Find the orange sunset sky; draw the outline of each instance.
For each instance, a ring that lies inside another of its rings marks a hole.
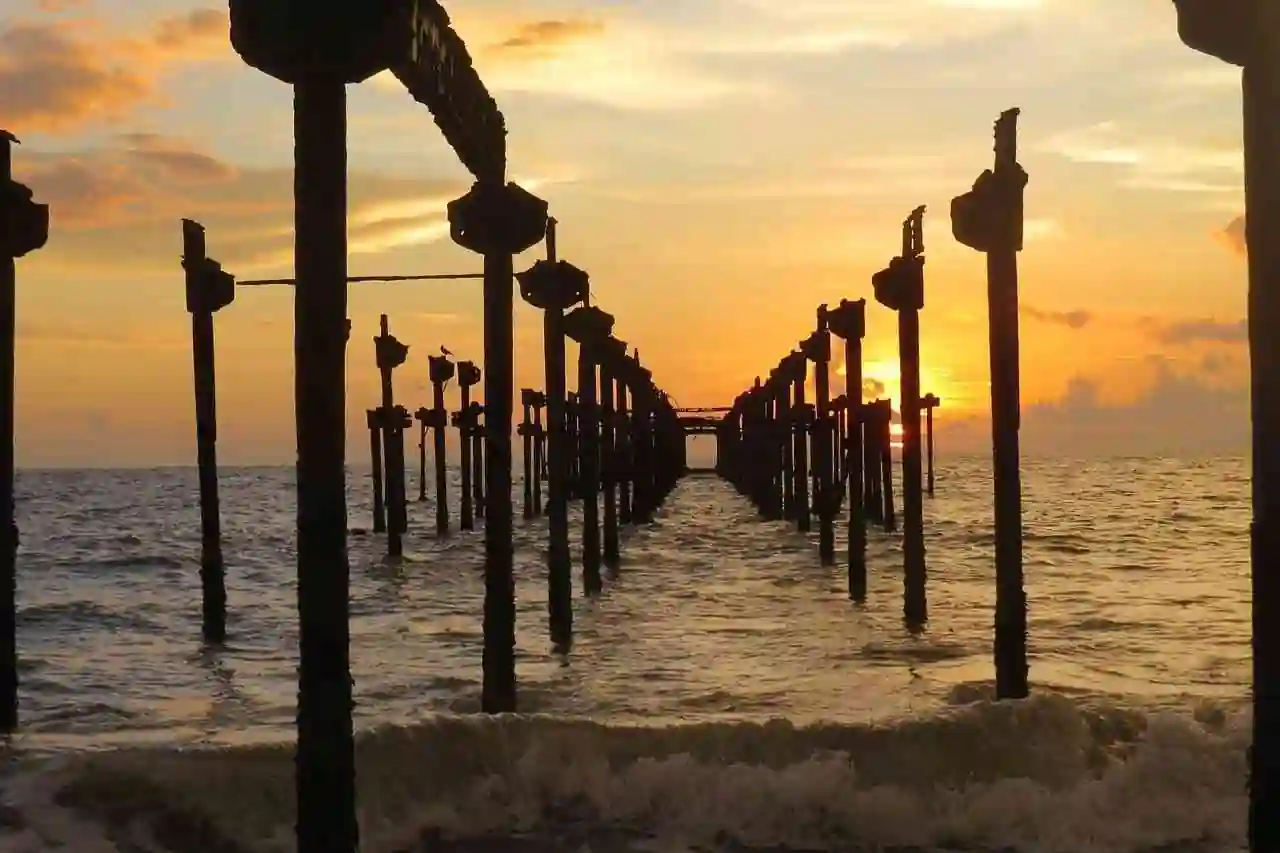
[[[991,161],[991,124],[1002,108],[1021,106],[1022,161],[1030,174],[1022,281],[1024,442],[1029,453],[1244,452],[1247,421],[1239,72],[1181,46],[1167,0],[457,0],[445,4],[508,120],[512,177],[552,202],[562,256],[590,272],[595,297],[681,405],[723,405],[811,330],[817,303],[870,295],[869,277],[898,249],[900,222],[913,206],[926,203],[926,311],[922,314],[924,386],[944,398],[938,426],[942,451],[981,450],[988,435],[985,261],[951,240],[947,207]],[[54,229],[48,247],[19,262],[18,455],[21,466],[173,464],[194,460],[189,324],[183,305],[179,217],[206,223],[210,253],[241,278],[291,274],[291,90],[243,65],[228,45],[225,7],[175,0],[11,0],[0,18],[0,125],[21,137],[14,172],[53,208]],[[480,260],[448,242],[443,206],[470,184],[428,114],[386,74],[350,91],[350,273],[474,272]],[[225,463],[288,462],[293,456],[291,291],[256,287],[218,315],[220,450]],[[353,285],[349,385],[351,461],[364,461],[363,413],[378,393],[371,340],[381,311],[411,351],[397,388],[411,408],[426,403],[426,356],[442,344],[464,359],[482,354],[477,283]],[[897,394],[895,317],[872,305],[866,346],[869,376]],[[542,386],[539,313],[517,306],[517,385]]]

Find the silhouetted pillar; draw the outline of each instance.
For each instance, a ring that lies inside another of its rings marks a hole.
[[[902,427],[904,601],[904,619],[909,625],[920,626],[927,620],[926,571],[923,532],[923,516],[920,417],[919,313],[924,305],[923,217],[926,207],[920,205],[902,224],[902,253],[893,258],[887,268],[875,274],[872,279],[877,301],[897,313],[898,321],[901,387],[900,412]]]
[[[836,503],[838,508],[843,499],[843,486],[846,474],[844,455],[846,443],[846,423],[845,414],[846,398],[844,394],[836,396],[831,403],[834,433],[833,438],[833,474],[836,491]]]
[[[862,401],[862,342],[865,332],[865,300],[843,300],[827,317],[833,332],[844,341],[845,377],[846,391],[845,398],[846,438],[844,455],[846,468],[844,474],[849,500],[848,560],[848,585],[850,597],[857,602],[865,600],[867,588],[866,559],[866,530],[864,480],[864,467],[867,473],[867,482],[874,480],[874,468],[864,466],[863,426],[865,407]]]
[[[524,300],[544,312],[544,364],[546,376],[548,504],[548,610],[550,635],[555,650],[567,652],[572,641],[573,612],[568,510],[568,475],[572,448],[569,442],[566,402],[564,311],[583,299],[589,280],[586,273],[556,257],[556,219],[549,219],[545,234],[547,258],[517,276]]]
[[[546,363],[548,498],[549,536],[549,602],[552,640],[555,646],[566,649],[571,642],[573,613],[571,601],[572,589],[568,510],[571,488],[571,470],[573,451],[570,415],[567,407],[565,338],[562,330],[563,310],[546,310],[544,318],[544,344]],[[553,234],[554,223],[548,234]]]
[[[616,568],[620,562],[619,543],[617,485],[616,479],[617,459],[616,437],[618,432],[615,409],[616,392],[613,374],[606,363],[600,366],[601,435],[601,482],[603,489],[603,563],[612,568]]]
[[[579,344],[578,369],[579,430],[581,438],[581,493],[583,501],[583,576],[584,592],[589,595],[602,591],[601,568],[601,539],[599,505],[601,452],[600,441],[600,411],[597,398],[598,386],[597,365],[603,360],[625,358],[625,345],[610,336],[615,318],[596,307],[584,305],[575,309],[565,319],[563,328],[566,334]]]
[[[375,339],[375,361],[380,373],[381,382],[383,442],[384,450],[388,545],[388,556],[399,557],[403,554],[402,537],[407,528],[407,514],[405,504],[405,494],[403,446],[403,422],[394,402],[392,373],[394,369],[404,363],[409,349],[388,332],[388,316],[384,314],[380,316],[380,334]]]
[[[370,456],[373,497],[373,532],[378,533],[386,532],[386,518],[384,498],[382,439],[382,418],[380,409],[367,410],[367,420],[370,436]]]
[[[544,393],[538,392],[535,398],[533,413],[534,445],[534,482],[533,487],[534,515],[540,517],[543,512],[542,483],[547,479],[547,436],[542,423],[542,411],[546,404],[546,398]]]
[[[18,725],[18,684],[16,578],[16,552],[19,545],[14,506],[14,431],[16,304],[16,260],[43,247],[47,241],[49,229],[49,210],[47,205],[35,203],[30,189],[12,179],[12,146],[19,141],[8,131],[0,130],[0,240],[0,350],[0,423],[0,731],[13,732]]]
[[[575,392],[567,392],[565,407],[567,444],[569,448],[568,483],[568,500],[573,501],[580,497],[579,487],[580,485],[581,447],[579,425],[579,412],[577,396]]]
[[[952,231],[958,241],[987,255],[995,509],[996,568],[997,586],[995,645],[997,697],[1002,698],[1024,698],[1029,692],[1026,646],[1027,619],[1022,560],[1021,491],[1019,452],[1020,402],[1017,253],[1022,247],[1023,192],[1029,177],[1017,162],[1016,121],[1020,111],[1014,109],[1004,112],[995,125],[995,166],[981,175],[971,191],[952,200]]]
[[[1276,519],[1280,495],[1280,338],[1274,332],[1280,320],[1280,129],[1275,121],[1280,112],[1280,10],[1275,3],[1258,0],[1175,0],[1179,35],[1185,44],[1243,69],[1243,108],[1246,216],[1245,225],[1249,278],[1248,317],[1251,376],[1253,522],[1251,528],[1253,667],[1253,738],[1249,756],[1249,849],[1255,853],[1268,853],[1280,849],[1280,520]],[[1015,263],[1006,258],[1006,270]]]
[[[884,502],[883,519],[885,532],[894,532],[897,528],[892,469],[892,407],[891,400],[877,401],[883,412],[879,423],[880,433],[878,438],[882,485],[881,493]]]
[[[447,536],[450,531],[448,500],[448,487],[446,433],[449,417],[445,402],[444,391],[446,383],[455,376],[456,366],[447,355],[429,356],[429,374],[433,395],[433,458],[436,486],[436,503],[435,510],[437,536]]]
[[[474,363],[467,361],[457,363],[457,374],[460,396],[460,409],[452,415],[453,424],[458,430],[460,453],[461,494],[460,509],[460,530],[474,530],[472,446],[471,402],[470,389],[481,380],[481,371]]]
[[[808,441],[809,431],[812,420],[811,411],[806,400],[807,365],[802,357],[795,359],[799,353],[793,353],[791,357],[796,360],[796,371],[792,378],[794,382],[794,394],[792,410],[792,417],[795,424],[794,440],[796,511],[795,518],[797,530],[801,532],[810,532],[811,526],[809,492],[809,474]]]
[[[533,484],[535,477],[533,446],[534,433],[532,428],[531,411],[534,390],[526,388],[521,390],[521,401],[523,409],[522,420],[517,430],[522,439],[523,478],[522,483],[523,498],[522,505],[522,516],[526,521],[534,517],[533,496]]]
[[[926,437],[927,483],[927,494],[932,498],[935,493],[934,440],[934,410],[941,406],[941,400],[935,395],[930,393],[921,398],[921,404],[925,412],[926,420],[925,433]]]
[[[1280,340],[1274,331],[1280,321],[1280,148],[1280,127],[1280,12],[1275,3],[1258,2],[1255,31],[1260,34],[1258,54],[1243,72],[1244,136],[1246,180],[1246,234],[1249,274],[1248,319],[1252,382],[1252,448],[1253,520],[1251,525],[1253,610],[1253,744],[1250,773],[1250,846],[1255,852],[1280,850]]]
[[[349,575],[345,476],[347,303],[346,292],[346,173],[345,84],[342,78],[317,76],[300,80],[294,87],[295,131],[295,345],[298,521],[297,553],[300,636],[300,679],[296,757],[299,850],[353,850],[359,846],[355,809],[352,686],[349,658]]]
[[[863,450],[864,454],[864,507],[868,522],[878,524],[884,524],[880,451],[879,406],[872,402],[865,402],[859,407]]]
[[[617,457],[618,461],[619,519],[620,524],[633,524],[632,499],[632,483],[634,475],[634,462],[631,438],[631,416],[629,411],[628,390],[625,384],[619,380],[617,384],[616,402],[618,422],[615,438],[618,445]]]
[[[399,480],[397,487],[398,493],[396,512],[398,527],[402,534],[407,531],[408,522],[407,513],[407,479],[405,475],[403,461],[405,457],[405,439],[406,431],[413,426],[413,417],[405,406],[397,404],[392,411],[393,424],[392,439],[396,446],[395,456],[401,461]],[[390,502],[387,509],[390,510]]]
[[[833,419],[830,407],[829,366],[831,349],[827,305],[818,308],[816,331],[802,346],[806,358],[813,363],[815,390],[815,417],[813,431],[814,498],[819,520],[819,557],[823,566],[835,563],[833,473]]]
[[[582,568],[584,594],[593,595],[602,591],[601,570],[601,539],[599,509],[598,415],[596,402],[597,378],[595,366],[589,355],[580,346],[578,365],[578,433],[580,441],[579,492],[583,504],[582,517]]]
[[[482,404],[473,401],[470,405],[468,423],[472,448],[471,458],[472,476],[472,489],[476,515],[480,518],[485,517],[486,507],[485,489],[486,477],[486,457],[484,437],[484,427],[481,420],[485,412],[485,408]]]
[[[429,410],[424,407],[417,410],[414,415],[419,425],[419,440],[418,444],[419,454],[419,475],[418,479],[419,489],[418,502],[425,502],[427,498],[427,442],[429,414]]]
[[[297,557],[300,654],[296,760],[298,850],[353,852],[359,847],[356,815],[352,683],[349,659],[349,575],[345,475],[347,305],[345,84],[342,78],[317,76],[300,79],[294,87],[295,149],[295,259],[294,318],[297,455]],[[232,35],[235,42],[236,12],[232,10]]]
[[[448,212],[452,240],[460,246],[483,255],[485,446],[485,586],[482,708],[487,713],[511,712],[516,709],[515,616],[511,440],[514,388],[513,257],[542,240],[547,228],[547,203],[505,179],[505,155],[477,173],[478,181],[466,195],[449,203]],[[478,109],[483,100],[478,94],[469,109]],[[448,67],[457,67],[456,59]]]
[[[632,399],[633,411],[631,435],[633,452],[633,498],[632,515],[633,523],[644,524],[651,522],[655,507],[652,475],[653,455],[652,430],[652,411],[647,389],[642,393],[636,393]]]
[[[782,417],[784,396],[790,408],[791,387],[775,372],[762,382],[756,376],[751,405],[752,434],[750,467],[751,502],[765,519],[781,520],[786,511],[785,498],[782,489],[782,470],[790,470],[791,433],[787,432]]]
[[[763,516],[764,512],[763,500],[767,486],[766,479],[771,476],[772,466],[778,465],[779,447],[781,440],[777,435],[765,436],[761,434],[766,425],[768,389],[758,376],[753,379],[753,385],[745,392],[743,402],[743,436],[741,470],[742,493]]]
[[[753,415],[756,424],[754,443],[755,447],[752,477],[752,500],[764,518],[778,520],[786,517],[787,509],[783,477],[793,475],[792,444],[789,415],[790,405],[790,384],[777,372],[771,374],[755,393]]]
[[[773,462],[769,469],[769,490],[761,494],[766,518],[794,520],[798,517],[797,491],[795,487],[796,473],[795,439],[797,424],[791,403],[792,383],[779,372],[765,385],[771,392],[764,404],[764,422],[775,437],[771,455]]]
[[[184,219],[182,223],[183,241],[183,263],[186,281],[186,306],[192,317],[192,332],[198,472],[201,520],[202,635],[207,643],[223,643],[226,636],[226,599],[225,570],[222,552],[216,445],[217,437],[214,313],[234,300],[234,278],[222,271],[219,264],[206,256],[205,230],[199,223]],[[13,185],[8,171],[0,171],[0,194]],[[9,142],[0,137],[6,167]],[[0,208],[0,223],[8,212]],[[47,208],[44,221],[47,227]]]

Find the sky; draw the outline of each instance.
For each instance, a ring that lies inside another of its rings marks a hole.
[[[680,406],[724,406],[812,331],[818,304],[871,296],[870,278],[898,250],[902,218],[925,203],[926,307],[921,317],[923,387],[944,400],[937,414],[940,452],[979,452],[990,444],[985,259],[950,238],[949,202],[991,164],[992,122],[1004,108],[1020,106],[1020,159],[1030,175],[1021,281],[1023,441],[1028,454],[1245,453],[1248,425],[1239,71],[1183,47],[1167,0],[453,0],[444,4],[508,121],[510,176],[551,203],[561,256],[589,272],[594,298]],[[188,464],[195,459],[189,322],[183,304],[180,217],[206,224],[209,253],[241,279],[292,275],[291,89],[245,65],[229,46],[225,6],[189,0],[9,0],[0,14],[0,125],[19,136],[14,175],[53,208],[49,245],[19,262],[17,461],[24,467]],[[445,205],[471,184],[428,113],[387,73],[349,89],[349,244],[351,275],[475,272],[480,259],[448,241]],[[246,288],[216,317],[220,457],[227,464],[288,463],[293,457],[291,293],[288,288]],[[378,397],[372,342],[382,312],[411,351],[396,388],[410,409],[427,403],[426,356],[443,344],[460,357],[481,360],[480,298],[476,281],[351,285],[352,342],[348,351],[349,459],[367,455],[364,412]],[[896,317],[868,298],[867,393],[897,395]],[[516,305],[516,386],[541,387],[541,321],[534,308]],[[520,269],[542,256],[536,248],[516,260]]]

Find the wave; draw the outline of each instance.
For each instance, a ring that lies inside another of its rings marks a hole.
[[[123,555],[92,560],[92,565],[101,568],[111,570],[121,570],[179,569],[188,564],[181,559],[165,555],[153,554],[143,554],[139,555]],[[71,565],[79,565],[77,562]]]
[[[124,612],[87,600],[69,600],[71,601],[41,603],[22,607],[17,614],[18,624],[21,628],[60,631],[68,628],[81,629],[88,627],[101,630],[146,633],[161,633],[164,627],[146,615],[154,609],[147,605],[135,605],[128,611]]]
[[[666,726],[625,726],[533,716],[483,717],[438,716],[409,727],[384,727],[361,735],[358,748],[362,849],[371,853],[428,850],[575,850],[603,851],[956,849],[1083,853],[1167,850],[1240,850],[1246,813],[1245,754],[1249,732],[1247,714],[1216,710],[1191,716],[1081,705],[1059,694],[1044,694],[1019,702],[980,701],[892,724],[796,726],[782,719],[766,723],[722,722]],[[189,750],[146,748],[24,759],[6,784],[8,805],[0,811],[0,850],[27,853],[57,849],[167,853],[283,853],[294,850],[293,747],[284,745]]]

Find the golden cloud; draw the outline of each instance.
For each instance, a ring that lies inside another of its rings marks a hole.
[[[601,21],[580,19],[542,20],[525,22],[517,25],[512,33],[495,44],[487,45],[483,50],[510,55],[526,56],[530,55],[545,56],[568,43],[599,35],[604,32],[604,25]]]
[[[89,0],[39,0],[38,7],[41,11],[53,13],[58,13],[83,8],[89,5]]]
[[[80,153],[60,155],[23,152],[17,166],[20,178],[34,189],[39,200],[51,205],[56,227],[75,229],[130,225],[165,216],[176,206],[186,203],[196,185],[230,183],[238,174],[234,168],[180,140],[149,133],[133,133],[119,136],[119,146]]]
[[[1147,136],[1113,122],[1107,121],[1055,135],[1041,143],[1040,149],[1079,164],[1109,167],[1121,171],[1123,186],[1174,192],[1239,194],[1242,186],[1243,158],[1239,145],[1227,146],[1191,145],[1172,139]]]
[[[124,37],[109,32],[96,22],[83,20],[17,22],[0,29],[0,112],[14,130],[32,130],[56,133],[75,130],[92,123],[117,121],[137,106],[156,100],[159,80],[169,64],[230,55],[226,13],[207,9],[161,19],[144,37]]]
[[[37,199],[57,210],[58,226],[91,227],[106,222],[147,198],[148,188],[144,179],[123,164],[76,156],[67,156],[42,164],[30,177],[40,189]]]
[[[1019,308],[1021,314],[1034,320],[1051,325],[1057,325],[1074,330],[1079,330],[1087,327],[1094,318],[1093,312],[1081,309],[1076,309],[1068,311],[1054,311],[1041,309],[1023,303]]]
[[[1163,343],[1174,345],[1215,344],[1242,344],[1248,341],[1248,323],[1244,318],[1232,321],[1222,321],[1214,319],[1186,320],[1153,325],[1153,330],[1157,338]]]
[[[213,53],[224,54],[229,50],[229,21],[226,9],[199,9],[187,13],[162,19],[155,25],[150,38],[146,43],[152,49],[169,55],[190,58],[194,55],[203,56]]]
[[[179,218],[196,218],[209,228],[210,252],[239,274],[252,270],[288,268],[293,260],[293,172],[291,168],[237,168],[180,139],[137,133],[121,135],[113,147],[71,154],[21,153],[15,164],[18,179],[32,188],[38,200],[50,204],[54,231],[49,251],[41,253],[40,262],[55,267],[91,268],[104,272],[112,268],[143,273],[169,269],[176,252]],[[448,237],[446,203],[466,192],[469,184],[460,178],[414,178],[355,171],[349,175],[349,251],[353,254],[376,253],[400,247],[425,245]],[[541,184],[536,178],[521,182],[530,188]]]
[[[236,171],[233,167],[205,153],[193,150],[180,142],[154,133],[130,133],[123,137],[129,146],[126,153],[131,159],[152,165],[171,179],[178,181],[222,181],[234,178]]]

